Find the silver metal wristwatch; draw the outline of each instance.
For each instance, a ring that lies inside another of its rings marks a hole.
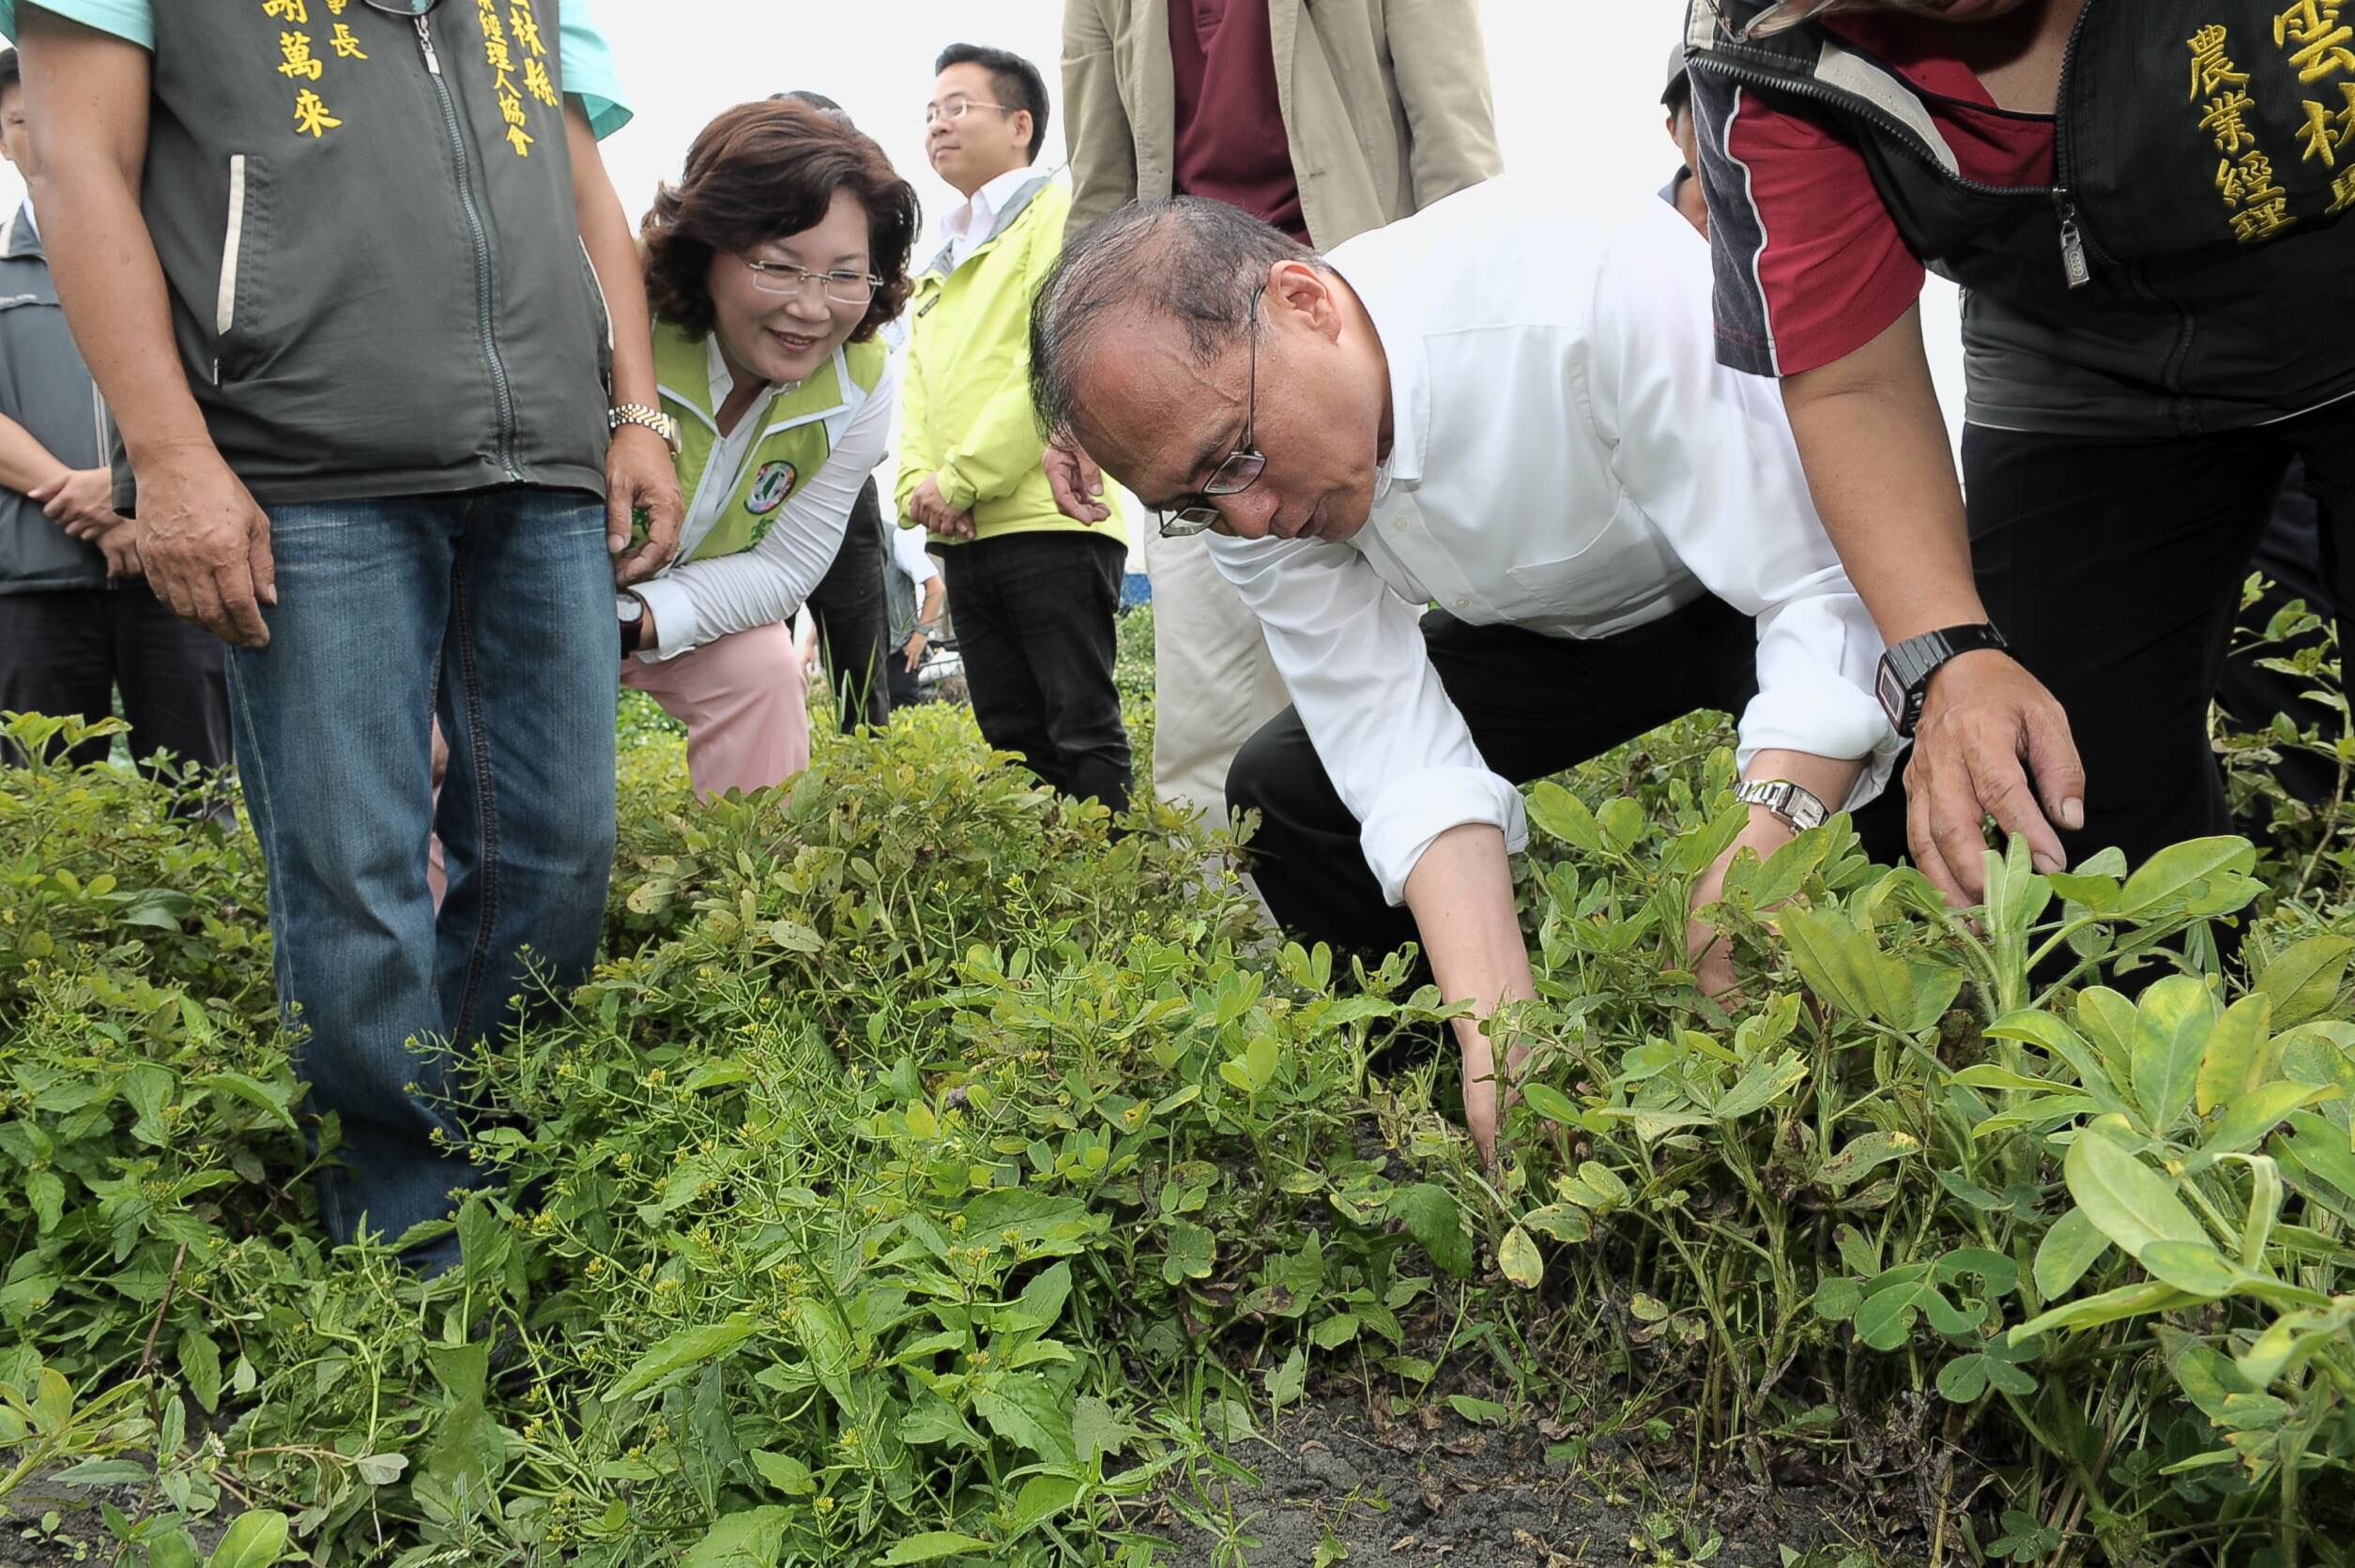
[[[1744,804],[1763,807],[1797,833],[1821,826],[1831,814],[1822,800],[1809,790],[1788,780],[1778,779],[1743,782],[1735,792],[1737,800]]]

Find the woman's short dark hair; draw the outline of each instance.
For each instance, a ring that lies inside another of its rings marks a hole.
[[[715,253],[740,253],[821,222],[836,191],[847,190],[861,203],[868,218],[870,270],[883,280],[850,341],[864,342],[902,311],[911,288],[907,267],[922,218],[913,187],[899,177],[878,144],[836,115],[788,98],[740,105],[721,114],[695,139],[680,183],[664,185],[641,224],[650,303],[656,316],[700,339],[711,330],[715,315],[708,277]]]

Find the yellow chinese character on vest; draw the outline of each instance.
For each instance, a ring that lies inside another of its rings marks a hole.
[[[2222,24],[2210,24],[2203,27],[2186,42],[2193,53],[2190,100],[2196,101],[2204,96],[2213,95],[2223,86],[2243,87],[2249,83],[2249,74],[2238,70],[2226,53],[2228,42],[2228,32]]]
[[[315,139],[322,137],[325,129],[339,127],[344,123],[330,113],[315,92],[307,88],[299,92],[295,110],[298,134],[309,133]]]
[[[305,78],[315,83],[322,78],[325,63],[313,57],[308,34],[290,32],[279,35],[283,62],[278,69],[280,72],[292,78]]]

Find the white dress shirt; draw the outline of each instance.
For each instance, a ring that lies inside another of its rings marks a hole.
[[[1018,190],[1040,174],[1034,166],[1023,165],[995,177],[975,192],[972,197],[942,217],[941,230],[949,250],[949,268],[953,271],[989,236],[999,214]]]
[[[883,459],[896,400],[900,363],[895,355],[872,391],[856,403],[801,417],[830,421],[831,451],[822,466],[797,488],[779,510],[773,526],[751,548],[708,559],[680,561],[632,589],[652,612],[657,642],[636,655],[643,662],[655,662],[732,633],[784,620],[797,613],[839,553],[852,506],[864,481]],[[679,554],[683,558],[698,545],[739,493],[747,464],[764,438],[781,427],[769,419],[781,388],[772,383],[711,450],[695,495],[686,497]],[[710,406],[721,408],[735,383],[713,333],[707,338]],[[855,388],[838,350],[834,362],[839,386]]]
[[[887,531],[892,535],[891,547],[892,565],[918,589],[940,574],[939,568],[927,551],[925,531],[919,528],[893,527]]]
[[[1329,259],[1368,310],[1388,360],[1395,434],[1369,522],[1348,541],[1213,539],[1212,556],[1255,614],[1322,762],[1356,817],[1369,862],[1394,905],[1419,858],[1440,833],[1467,822],[1499,826],[1514,851],[1528,838],[1520,791],[1488,768],[1424,649],[1417,617],[1432,602],[1469,624],[1513,624],[1559,637],[1599,638],[1658,619],[1709,593],[1757,620],[1757,695],[1739,718],[1741,763],[1769,747],[1868,762],[1843,807],[1862,805],[1885,785],[1900,744],[1872,692],[1881,642],[1815,514],[1775,383],[1719,365],[1713,343],[1710,250],[1670,206],[1649,197],[1595,219],[1571,212],[1549,188],[1505,178],[1474,187],[1337,249]]]

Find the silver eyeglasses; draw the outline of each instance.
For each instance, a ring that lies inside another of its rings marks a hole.
[[[1200,490],[1180,498],[1174,505],[1155,510],[1160,535],[1167,540],[1195,536],[1213,526],[1221,515],[1212,500],[1246,492],[1262,475],[1265,459],[1253,441],[1256,414],[1256,359],[1259,309],[1266,284],[1254,289],[1246,312],[1250,346],[1246,420],[1238,446],[1219,463]]]
[[[928,128],[938,120],[959,121],[973,108],[986,108],[1011,114],[1018,111],[1017,107],[962,97],[954,97],[938,105],[926,104],[924,115],[924,124]]]
[[[883,280],[877,276],[853,270],[812,271],[786,263],[762,261],[748,256],[741,259],[754,276],[756,287],[767,294],[795,297],[804,297],[813,282],[818,283],[829,304],[865,307]]]

